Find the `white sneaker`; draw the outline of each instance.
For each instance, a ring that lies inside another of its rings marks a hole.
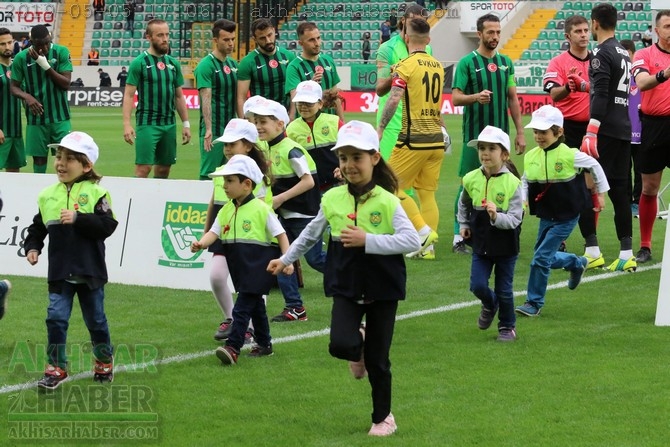
[[[368,435],[373,436],[378,436],[380,437],[385,436],[389,436],[397,431],[397,426],[393,415],[390,413],[382,422],[375,424],[373,423]]]

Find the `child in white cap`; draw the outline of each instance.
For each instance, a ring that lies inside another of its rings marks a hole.
[[[231,331],[224,346],[217,349],[216,355],[225,365],[236,365],[244,340],[250,319],[254,323],[256,344],[248,355],[254,357],[268,356],[273,354],[269,325],[263,295],[268,294],[274,283],[274,278],[266,270],[267,264],[279,254],[287,251],[289,243],[285,233],[271,207],[260,200],[256,200],[253,194],[255,187],[263,181],[263,174],[254,160],[245,155],[235,155],[221,168],[210,175],[214,177],[221,175],[224,179],[223,189],[229,200],[220,210],[212,227],[201,239],[192,244],[191,251],[196,252],[210,246],[217,240],[221,241],[234,286],[238,294],[232,314],[233,319]],[[289,265],[285,270],[285,274],[291,274],[294,268]],[[279,247],[274,242],[274,237],[278,241]]]
[[[112,346],[104,306],[104,286],[108,280],[105,258],[105,239],[112,235],[118,223],[111,209],[111,198],[109,192],[99,184],[101,177],[93,168],[99,154],[98,146],[88,134],[76,131],[68,134],[59,143],[47,145],[56,149],[54,165],[59,182],[42,190],[38,197],[39,210],[29,228],[24,247],[28,263],[35,265],[44,246],[44,238],[49,237],[48,258],[49,303],[46,322],[48,337],[47,354],[49,362],[43,378],[37,383],[40,388],[55,389],[68,377],[66,351],[67,331],[75,294],[77,294],[85,323],[90,334],[95,361],[94,379],[103,382],[111,382],[113,378]]]
[[[255,197],[264,201],[272,206],[272,196],[270,187],[269,168],[264,154],[257,146],[258,135],[255,125],[246,120],[236,118],[229,121],[224,130],[224,134],[214,141],[223,143],[223,150],[226,161],[238,154],[247,155],[253,159],[263,174],[263,181],[257,184],[253,192]],[[217,241],[207,249],[213,254],[210,272],[210,282],[213,294],[223,313],[224,319],[220,324],[214,336],[216,340],[222,341],[227,339],[232,329],[232,314],[233,304],[232,293],[228,284],[229,272],[221,243]],[[213,176],[213,192],[208,207],[204,231],[209,231],[220,209],[228,200],[223,188],[223,176]],[[253,335],[253,331],[251,327],[245,336],[245,341],[251,342]],[[226,165],[218,166],[216,170],[222,169]]]
[[[290,241],[296,239],[300,233],[317,214],[319,209],[320,195],[316,164],[307,151],[299,144],[285,135],[285,127],[289,121],[288,113],[283,105],[270,99],[254,103],[249,111],[254,114],[255,123],[261,140],[268,142],[270,152],[271,170],[274,180],[272,187],[273,199],[273,206]],[[307,320],[307,314],[301,297],[297,275],[278,276],[278,283],[285,302],[284,308],[281,313],[272,318],[272,322],[290,322]],[[325,267],[325,254],[322,249],[322,244],[317,244],[305,254],[305,259],[312,268],[323,274]]]
[[[470,243],[473,248],[470,281],[470,290],[482,303],[478,324],[479,329],[485,330],[490,327],[497,312],[499,320],[497,340],[504,342],[516,340],[516,319],[514,310],[513,283],[514,270],[519,251],[519,236],[523,213],[523,202],[521,184],[518,172],[510,159],[510,138],[504,131],[494,126],[486,126],[476,139],[467,143],[477,151],[481,167],[466,174],[463,178],[463,189],[458,202],[458,221],[461,235],[465,241]],[[489,286],[489,280],[495,268],[495,285],[493,290]]]
[[[336,141],[338,129],[344,124],[337,115],[326,113],[321,110],[322,102],[322,88],[316,81],[303,81],[296,86],[296,93],[292,101],[297,107],[299,113],[298,117],[287,126],[287,136],[308,150],[316,165],[320,189],[322,193],[339,183],[335,176],[339,163],[336,155],[331,150]]]
[[[610,188],[602,168],[594,158],[573,148],[569,148],[564,142],[563,116],[559,109],[550,105],[546,105],[533,112],[531,122],[525,127],[533,129],[535,141],[539,145],[524,155],[524,171],[522,182],[530,213],[540,218],[540,224],[529,276],[526,303],[515,308],[516,312],[530,317],[539,316],[545,302],[548,280],[551,269],[564,269],[570,272],[568,289],[575,289],[579,284],[588,262],[586,258],[569,253],[558,251],[562,242],[568,238],[578,221],[580,213],[592,200],[583,176],[585,170],[590,172],[598,192],[598,205],[593,211],[598,212],[604,208],[604,194]]]
[[[328,247],[324,287],[326,295],[333,298],[329,351],[332,356],[349,361],[351,371],[355,378],[362,379],[367,373],[372,389],[373,406],[371,436],[389,436],[398,429],[391,408],[392,385],[389,355],[398,303],[406,297],[406,272],[403,254],[419,249],[421,243],[418,235],[394,193],[398,187],[398,179],[379,154],[379,141],[375,128],[370,124],[354,120],[344,125],[338,133],[337,143],[332,150],[338,154],[340,169],[348,184],[333,188],[324,194],[318,214],[293,243],[286,254],[267,265],[276,275],[316,244],[320,245],[323,232],[330,226],[331,236]],[[364,316],[366,320],[365,329],[360,326]]]

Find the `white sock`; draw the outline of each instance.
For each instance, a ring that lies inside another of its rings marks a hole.
[[[595,259],[601,256],[601,252],[599,246],[591,246],[585,248],[585,255]]]
[[[223,313],[225,318],[232,318],[233,300],[232,293],[228,284],[228,280],[229,272],[225,256],[219,255],[214,255],[211,263],[210,278],[210,282],[213,294]]]
[[[463,237],[459,234],[454,234],[453,240],[453,244],[451,245],[455,245],[460,242],[463,241]]]
[[[418,231],[418,234],[422,237],[428,236],[431,233],[432,229],[427,225],[426,225]]]
[[[621,250],[620,253],[619,258],[623,260],[627,260],[633,257],[633,253],[632,249],[628,250]]]

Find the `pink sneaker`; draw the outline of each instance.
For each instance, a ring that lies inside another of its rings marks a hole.
[[[349,361],[349,367],[351,372],[355,379],[360,380],[367,376],[367,371],[365,366],[364,357],[364,353],[362,349],[360,360],[356,361]],[[365,326],[361,325],[360,331],[364,341],[365,339]]]
[[[396,432],[397,428],[394,417],[391,413],[381,422],[376,424],[373,423],[368,435],[373,436],[378,436],[380,437],[385,436],[389,436]]]

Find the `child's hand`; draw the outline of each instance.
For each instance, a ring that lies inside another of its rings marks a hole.
[[[491,222],[492,220],[494,223],[497,217],[497,211],[495,203],[489,201],[486,205],[486,210],[490,217]]]
[[[347,228],[342,230],[341,235],[341,240],[344,246],[348,248],[351,247],[364,247],[366,238],[366,232],[360,228],[356,226],[352,225],[347,225]]]
[[[333,171],[333,175],[335,179],[339,181],[343,181],[344,180],[344,176],[343,178],[342,173],[339,167],[336,167]]]
[[[60,218],[62,224],[73,224],[76,219],[76,215],[77,215],[76,211],[73,210],[61,209]]]
[[[295,265],[291,264],[287,266],[282,270],[282,272],[283,274],[289,276],[293,274],[294,272],[294,266]]]
[[[266,269],[266,270],[274,275],[277,275],[288,267],[288,266],[284,265],[279,259],[274,259],[269,262],[269,263]]]
[[[460,236],[464,239],[470,239],[471,235],[471,232],[469,228],[461,228],[459,231]]]
[[[26,256],[27,261],[32,265],[33,265],[37,264],[38,260],[39,254],[36,250],[32,250],[28,252]]]
[[[191,245],[191,252],[194,253],[195,253],[203,249],[204,248],[201,242],[199,241],[193,241]]]

